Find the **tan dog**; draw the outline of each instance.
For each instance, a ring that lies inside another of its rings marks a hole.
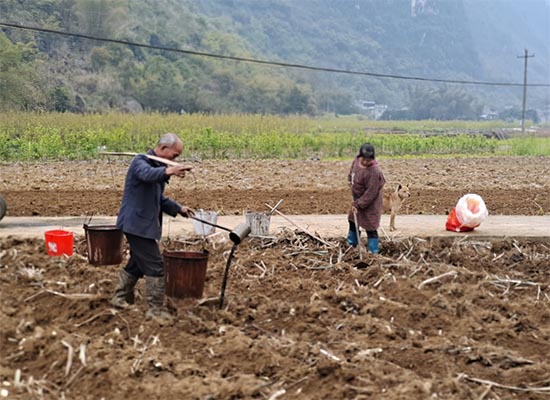
[[[399,184],[394,192],[388,193],[384,193],[383,199],[382,212],[384,213],[391,212],[390,219],[390,231],[396,230],[395,223],[395,218],[403,203],[406,198],[410,197],[410,193],[408,185],[404,186],[404,185]]]

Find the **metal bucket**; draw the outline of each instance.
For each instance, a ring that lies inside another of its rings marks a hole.
[[[89,263],[93,265],[109,265],[120,264],[123,259],[123,234],[121,230],[117,229],[115,225],[104,225],[90,226],[85,224],[84,227],[87,245]]]
[[[199,252],[177,251],[163,251],[165,278],[165,292],[167,296],[177,298],[201,298],[203,293],[208,259],[208,253]]]
[[[209,235],[215,233],[215,227],[207,224],[205,224],[199,221],[194,220],[193,223],[195,233],[204,236]],[[209,222],[215,224],[217,223],[218,214],[214,211],[205,211],[201,209],[195,212],[195,217],[204,221]]]
[[[269,236],[270,220],[271,215],[263,212],[245,212],[246,223],[250,226],[251,230],[251,236]]]

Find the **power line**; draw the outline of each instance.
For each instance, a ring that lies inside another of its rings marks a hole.
[[[431,82],[441,83],[464,84],[492,86],[502,86],[515,87],[524,86],[524,83],[507,83],[476,81],[440,79],[377,73],[340,69],[320,67],[306,65],[264,60],[222,55],[210,53],[147,44],[94,36],[76,33],[65,32],[56,30],[9,23],[0,21],[0,26],[37,32],[80,38],[84,39],[125,45],[179,53],[221,59],[260,64],[317,71],[385,78]],[[550,87],[550,84],[529,84],[526,86],[535,87]]]

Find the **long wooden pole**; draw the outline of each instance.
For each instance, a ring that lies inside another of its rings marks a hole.
[[[186,165],[170,160],[164,158],[151,155],[147,154],[140,154],[145,156],[150,159],[163,163],[170,166],[180,167],[184,167],[185,170],[189,170],[193,169],[193,165]],[[98,154],[103,155],[128,156],[135,156],[141,153],[123,152],[101,152]]]
[[[360,229],[358,223],[357,212],[355,208],[354,207],[353,211],[355,227],[357,238],[359,250],[360,257],[360,261],[363,261],[363,248],[361,244],[360,231]]]

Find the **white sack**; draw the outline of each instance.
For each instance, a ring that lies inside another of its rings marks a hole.
[[[476,194],[466,194],[459,199],[455,210],[457,218],[462,226],[474,228],[480,225],[488,216],[488,211],[482,197]]]

